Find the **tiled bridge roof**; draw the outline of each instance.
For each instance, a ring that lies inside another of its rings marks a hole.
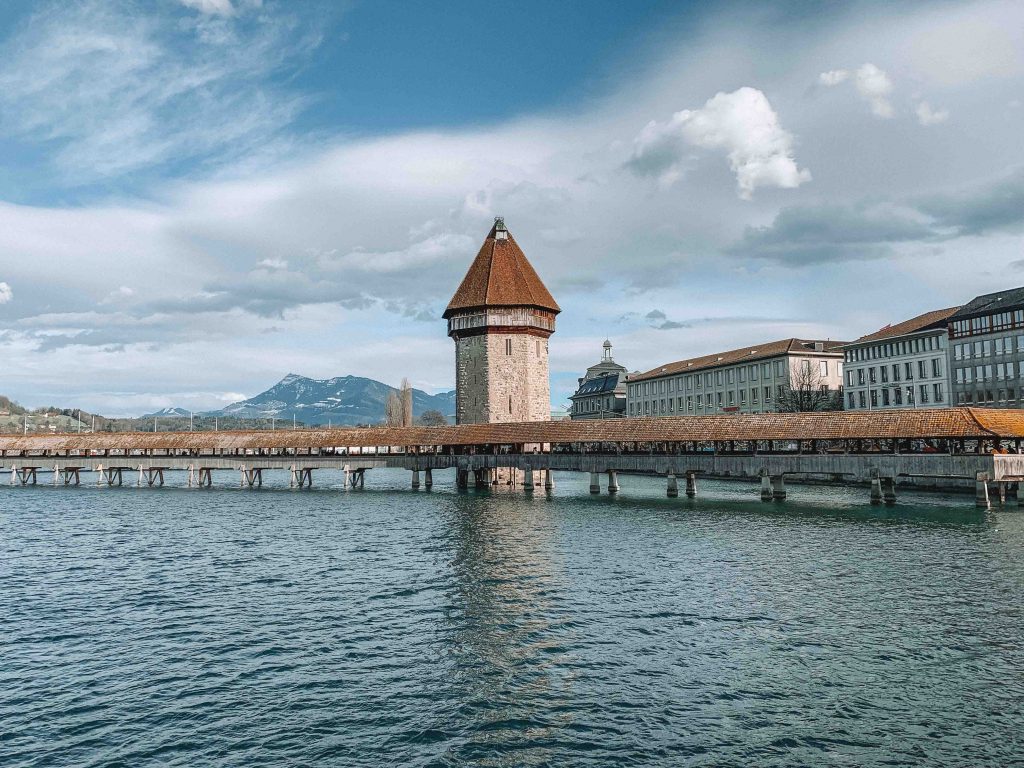
[[[396,446],[468,446],[590,442],[697,442],[708,441],[957,438],[1024,439],[1024,410],[953,408],[894,411],[692,416],[633,419],[563,421],[400,428],[376,427],[371,428],[258,431],[14,435],[0,436],[0,451],[79,451],[192,450],[203,452],[222,450]]]

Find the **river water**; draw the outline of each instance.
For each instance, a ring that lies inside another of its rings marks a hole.
[[[340,474],[317,473],[317,489],[0,487],[0,766],[800,766],[1003,766],[1024,764],[1024,511],[975,512],[972,496],[903,495],[895,509],[869,507],[866,489],[790,488],[784,504],[762,504],[755,485],[702,482],[698,499],[664,499],[664,480],[623,476],[618,498],[589,496],[586,475],[558,474],[554,495],[455,490],[452,473],[436,473],[433,492],[408,490],[408,472],[374,470],[364,491],[342,491]]]

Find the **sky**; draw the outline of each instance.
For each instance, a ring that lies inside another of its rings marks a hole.
[[[563,309],[550,345],[553,405],[563,405],[585,368],[598,360],[605,336],[629,370],[648,370],[665,362],[790,337],[849,340],[932,309],[963,304],[975,295],[1024,284],[1024,5],[1019,2],[577,2],[279,2],[275,0],[9,0],[0,10],[0,390],[24,404],[81,407],[111,416],[139,414],[170,406],[205,411],[259,393],[290,372],[320,378],[354,374],[439,392],[454,386],[454,350],[440,314],[499,214]]]

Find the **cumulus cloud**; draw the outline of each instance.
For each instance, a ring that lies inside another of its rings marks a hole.
[[[919,122],[923,126],[929,126],[945,122],[949,118],[949,114],[948,110],[942,109],[933,109],[927,101],[922,101],[918,103],[915,111]]]
[[[887,73],[872,63],[865,63],[859,68],[852,72],[842,69],[831,70],[821,73],[818,78],[818,84],[828,87],[833,87],[849,80],[852,74],[855,88],[858,93],[870,106],[873,114],[880,118],[891,118],[895,114],[889,98],[893,90],[893,83]]]
[[[288,261],[280,258],[267,258],[259,261],[256,265],[260,268],[275,270],[283,270],[288,268]]]
[[[730,93],[719,92],[700,109],[678,111],[665,123],[650,121],[634,140],[634,149],[628,165],[639,174],[655,175],[664,183],[672,183],[682,175],[682,163],[688,146],[725,150],[731,167],[736,176],[739,196],[748,200],[758,187],[794,188],[811,179],[810,171],[798,167],[793,155],[793,136],[781,126],[777,115],[763,92],[752,87],[744,87]]]
[[[9,303],[13,298],[13,292],[10,286],[7,282],[0,282],[0,304]]]
[[[839,69],[837,70],[831,70],[824,72],[819,75],[819,83],[827,87],[831,87],[839,84],[847,80],[850,74],[848,70]]]
[[[855,72],[855,85],[858,92],[871,106],[872,111],[875,116],[881,118],[891,118],[894,113],[889,97],[893,89],[892,81],[885,72],[873,64],[865,63]]]

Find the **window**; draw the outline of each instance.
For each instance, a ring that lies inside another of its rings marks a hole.
[[[758,387],[754,387],[750,389],[751,397],[751,404],[758,404]]]
[[[890,406],[890,391],[884,388],[881,390],[882,404],[884,406]]]
[[[720,370],[715,372],[715,382],[716,386],[721,386],[723,383],[723,372]]]
[[[908,386],[906,389],[906,401],[908,405],[913,405],[915,401],[914,400],[914,390],[912,386]]]
[[[508,356],[512,355],[512,341],[510,338],[505,340],[506,354]]]
[[[887,383],[889,380],[888,366],[884,365],[880,367],[880,379],[882,383]]]
[[[848,392],[848,405],[849,409],[855,409],[855,396],[853,392]]]
[[[750,381],[758,381],[758,366],[753,364],[750,368]]]
[[[687,396],[686,401],[686,411],[691,412],[694,410],[693,395]]]
[[[784,361],[780,360],[775,362],[775,377],[782,377],[785,375],[784,368]]]
[[[819,361],[819,372],[822,377],[828,377],[828,361]]]
[[[913,374],[913,367],[911,362],[906,362],[905,367],[906,381],[912,381],[914,377]]]
[[[856,370],[857,376],[857,385],[863,385],[866,383],[865,380],[864,369],[862,368]]]
[[[871,366],[868,370],[868,377],[871,384],[877,383],[876,372],[876,368]]]
[[[923,379],[927,377],[926,366],[926,360],[918,360],[918,376]]]
[[[768,385],[763,388],[763,401],[766,405],[771,402],[771,389]]]
[[[811,365],[811,361],[807,360],[801,360],[801,370],[802,374],[806,375],[810,375]]]
[[[919,402],[922,404],[928,404],[929,400],[929,389],[927,385],[921,384],[919,387]]]
[[[901,382],[900,373],[900,366],[897,362],[892,365],[892,374],[893,372],[892,381],[895,382]]]
[[[941,358],[933,358],[931,362],[932,362],[932,377],[940,377],[942,374]]]
[[[858,395],[858,404],[860,408],[867,408],[866,399],[865,391],[861,391],[857,393]]]
[[[893,389],[894,405],[902,405],[902,390],[899,386]]]
[[[735,405],[735,395],[734,391],[730,391],[727,393],[728,397],[728,405],[731,407]]]
[[[854,372],[851,368],[846,371],[846,382],[848,386],[852,386],[854,382]]]
[[[698,409],[704,408],[703,407],[703,395],[699,394],[696,397],[696,405]]]
[[[870,389],[870,402],[872,407],[878,407],[878,391],[875,389]]]
[[[512,398],[510,395],[508,398],[508,413],[511,414],[512,412]]]
[[[541,344],[540,340],[536,340],[536,354],[539,358],[541,355]]]
[[[944,402],[944,395],[942,386],[941,382],[933,383],[933,388],[934,402],[939,403]]]
[[[723,404],[723,392],[716,392],[716,403],[717,407],[721,408]]]

